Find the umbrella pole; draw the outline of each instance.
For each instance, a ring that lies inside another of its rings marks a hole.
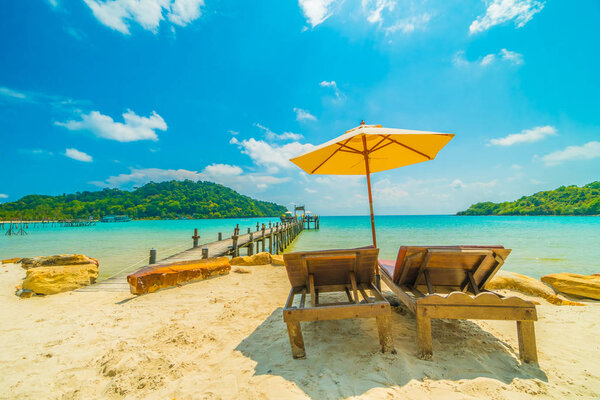
[[[364,150],[363,154],[364,154],[366,173],[367,181],[369,202],[372,233],[373,245],[376,249],[377,246],[375,227],[373,205],[372,192],[371,188],[370,173],[370,169],[368,156],[368,152],[366,142],[366,138],[363,134],[363,142]],[[376,280],[376,287],[381,291],[380,276],[379,269],[377,265],[375,278]]]

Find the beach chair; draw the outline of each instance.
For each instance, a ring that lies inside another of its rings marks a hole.
[[[500,268],[511,251],[500,246],[401,246],[396,261],[378,260],[382,279],[387,285],[416,317],[418,352],[420,358],[427,359],[432,358],[431,318],[450,319],[517,320],[520,360],[537,363],[537,356],[534,323],[537,319],[535,304],[517,297],[508,297],[486,290],[485,286]]]
[[[377,265],[378,249],[369,246],[369,248],[285,253],[283,257],[289,279],[292,287],[283,311],[283,318],[287,326],[293,358],[305,358],[305,351],[300,322],[354,318],[376,318],[382,352],[393,352],[390,318],[391,314],[391,306],[372,283]],[[347,301],[324,303],[322,293],[341,292]],[[311,299],[307,305],[307,296]],[[299,298],[297,305],[293,302]]]

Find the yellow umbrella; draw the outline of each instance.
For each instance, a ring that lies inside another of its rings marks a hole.
[[[362,120],[361,125],[348,131],[344,134],[290,160],[309,174],[358,175],[366,175],[368,188],[373,244],[376,248],[376,238],[370,177],[371,173],[387,170],[431,160],[435,158],[440,149],[446,145],[454,136],[453,134],[385,128],[380,125],[366,125]]]

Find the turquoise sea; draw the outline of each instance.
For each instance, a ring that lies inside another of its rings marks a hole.
[[[535,277],[557,272],[571,272],[585,274],[600,273],[600,217],[463,217],[442,215],[444,216],[376,216],[377,236],[381,258],[394,259],[400,245],[499,244],[514,249],[503,268]],[[149,248],[157,249],[159,259],[191,247],[194,228],[198,228],[202,243],[216,240],[218,232],[223,232],[223,236],[230,236],[237,223],[243,233],[247,227],[256,227],[256,223],[267,223],[278,219],[260,218],[252,219],[134,221],[126,223],[99,223],[94,226],[74,228],[59,227],[29,228],[27,236],[5,236],[4,231],[0,232],[0,258],[24,257],[65,253],[82,253],[100,260],[101,277],[107,277],[124,269],[134,270],[147,262]],[[305,230],[293,244],[292,250],[307,250],[364,246],[372,243],[369,216],[349,216],[345,217],[321,217],[320,230]]]

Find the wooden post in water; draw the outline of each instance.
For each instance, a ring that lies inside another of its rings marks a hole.
[[[207,247],[203,247],[202,250],[202,259],[207,259],[209,256],[209,249]]]
[[[222,234],[220,231],[218,234],[218,241],[221,241],[222,239]]]
[[[238,241],[239,235],[239,223],[234,229],[234,233],[232,236],[232,243],[233,241],[232,247],[232,251],[233,257],[238,257],[239,255]]]
[[[194,230],[194,235],[192,236],[193,240],[193,248],[197,248],[200,236],[198,234],[198,230],[196,227]]]
[[[157,255],[157,251],[153,248],[150,250],[149,259],[149,264],[155,264],[156,262]]]
[[[253,232],[249,233],[249,238],[247,246],[247,255],[249,255],[250,256],[254,254],[254,251]],[[249,228],[248,228],[249,230],[251,229]]]

